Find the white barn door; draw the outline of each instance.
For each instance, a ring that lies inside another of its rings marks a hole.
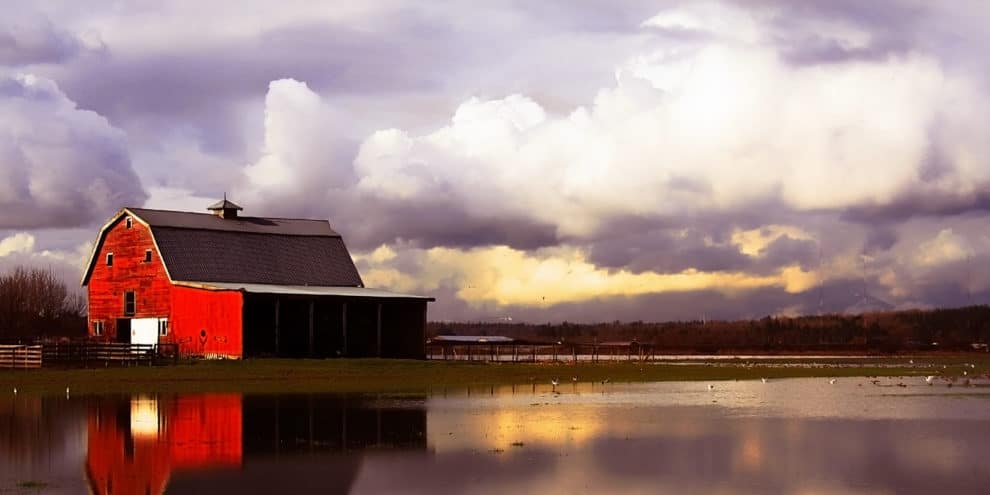
[[[158,341],[159,325],[159,318],[138,318],[131,320],[131,344],[150,345],[157,345]]]

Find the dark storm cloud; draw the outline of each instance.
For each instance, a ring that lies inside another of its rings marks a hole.
[[[416,202],[389,201],[357,195],[344,204],[334,204],[335,213],[330,217],[336,229],[348,232],[348,244],[358,249],[371,249],[385,243],[405,242],[421,248],[442,247],[466,248],[494,245],[506,245],[525,250],[555,245],[559,243],[556,233],[556,227],[523,217],[492,216],[482,217],[469,213],[452,201]]]
[[[810,65],[860,61],[880,61],[890,56],[908,52],[919,47],[919,41],[915,38],[919,22],[924,19],[925,11],[920,7],[877,2],[861,2],[835,1],[813,2],[777,2],[773,5],[778,10],[771,23],[773,29],[775,41],[785,60],[796,65]],[[809,21],[838,21],[862,30],[870,36],[863,44],[850,45],[849,40],[838,38],[834,34],[815,32],[814,27]]]
[[[864,253],[872,254],[881,251],[886,251],[893,247],[898,240],[897,232],[888,226],[879,225],[869,230],[863,249]]]
[[[865,47],[849,47],[840,40],[811,34],[797,39],[780,40],[777,42],[787,47],[781,50],[786,61],[798,65],[809,65],[846,62],[853,61],[877,61],[882,60],[894,54],[906,52],[912,47],[902,40],[893,39],[877,41],[872,41]]]
[[[50,20],[42,18],[12,22],[0,20],[0,66],[17,66],[47,63],[59,63],[67,61],[78,55],[85,49],[85,45],[73,34],[55,27]]]
[[[805,239],[796,239],[783,235],[771,243],[755,256],[744,255],[732,241],[732,234],[738,230],[750,230],[773,224],[809,226],[836,225],[835,215],[825,212],[803,212],[795,211],[772,199],[752,203],[726,211],[708,212],[682,216],[628,216],[611,220],[593,239],[563,239],[588,248],[590,261],[599,266],[612,269],[626,269],[636,273],[652,271],[662,273],[677,273],[690,269],[705,271],[752,271],[758,274],[768,274],[788,265],[799,264],[804,270],[817,265],[818,242]]]
[[[648,232],[613,236],[590,243],[589,260],[598,266],[616,269],[626,269],[636,273],[651,271],[662,273],[678,273],[688,269],[694,269],[704,271],[734,271],[748,268],[752,263],[752,259],[739,251],[737,246],[727,243],[711,244],[708,232],[694,230],[686,232],[680,231],[657,230]]]
[[[984,214],[990,211],[990,184],[974,184],[972,192],[949,193],[920,191],[907,192],[886,203],[864,204],[847,208],[841,213],[844,220],[865,224],[875,224],[904,221],[916,217],[948,217],[969,214]]]
[[[193,50],[164,50],[136,55],[119,55],[112,46],[105,52],[78,61],[59,73],[62,86],[81,106],[95,110],[116,122],[143,121],[153,124],[192,126],[199,130],[194,134],[208,151],[229,151],[243,146],[236,104],[262,94],[270,81],[289,77],[305,81],[320,92],[336,96],[343,94],[376,94],[437,88],[442,84],[441,65],[455,62],[460,52],[444,40],[447,27],[416,19],[395,20],[381,27],[385,33],[367,31],[328,23],[283,27],[261,33],[253,38],[197,47]]]
[[[754,263],[757,273],[767,273],[785,266],[797,264],[806,272],[817,268],[818,258],[818,242],[806,239],[796,239],[786,235],[782,235],[768,244],[758,255]]]
[[[0,134],[0,228],[35,228],[76,227],[99,221],[124,204],[141,205],[147,196],[132,168],[123,133],[109,124],[104,118],[92,112],[77,109],[52,81],[31,76],[0,79]]]
[[[990,254],[983,253],[976,254],[942,264],[922,271],[911,279],[911,292],[915,299],[933,307],[945,307],[980,304],[986,304],[990,299],[990,287],[987,280],[990,275],[986,268],[990,265]]]

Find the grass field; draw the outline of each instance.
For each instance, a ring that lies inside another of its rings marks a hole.
[[[501,364],[428,361],[357,359],[311,360],[261,359],[241,361],[190,361],[168,366],[86,369],[0,370],[0,390],[10,391],[16,387],[19,393],[40,394],[63,393],[68,386],[74,394],[156,392],[204,392],[209,391],[267,393],[294,392],[412,392],[472,386],[547,383],[554,378],[569,382],[575,377],[580,381],[640,382],[686,380],[720,380],[801,377],[902,376],[941,374],[948,376],[983,376],[990,372],[990,356],[983,354],[946,356],[879,358],[798,359],[766,358],[712,362],[668,363],[546,363],[542,364],[506,363]]]

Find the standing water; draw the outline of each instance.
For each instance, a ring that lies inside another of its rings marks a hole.
[[[929,385],[921,378],[887,379],[843,378],[832,382],[821,378],[731,382],[678,382],[631,385],[571,382],[465,390],[438,390],[423,395],[266,395],[210,394],[67,397],[11,396],[0,400],[0,493],[85,493],[110,494],[183,493],[724,493],[983,493],[990,482],[990,467],[983,461],[990,452],[990,387]]]

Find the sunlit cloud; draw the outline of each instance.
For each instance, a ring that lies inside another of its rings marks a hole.
[[[501,246],[464,250],[440,248],[404,253],[413,260],[415,271],[406,273],[387,266],[377,267],[373,260],[390,261],[397,255],[388,248],[382,247],[369,254],[360,255],[360,259],[373,261],[363,274],[366,285],[387,287],[403,291],[432,290],[444,286],[455,287],[457,296],[469,303],[493,302],[502,305],[545,306],[561,303],[613,297],[629,297],[646,294],[710,290],[732,295],[751,289],[775,286],[790,292],[801,292],[816,284],[818,275],[795,266],[784,267],[773,275],[758,276],[740,272],[704,272],[692,269],[673,274],[633,273],[623,270],[609,271],[589,263],[583,251],[572,248],[557,248],[531,253]],[[388,259],[381,255],[388,252]]]

